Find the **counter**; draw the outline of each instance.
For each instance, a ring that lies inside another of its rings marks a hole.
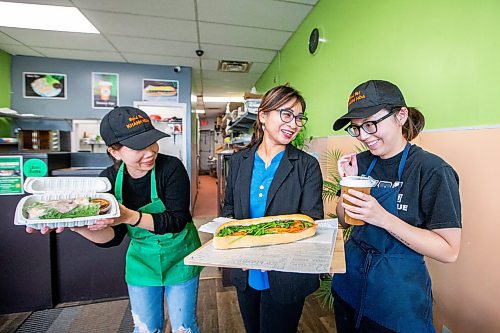
[[[0,252],[3,274],[0,274],[0,314],[29,311],[52,308],[60,303],[88,300],[94,300],[127,296],[127,291],[124,276],[125,253],[129,243],[124,241],[120,246],[108,249],[99,248],[80,236],[68,230],[60,234],[43,235],[26,233],[24,227],[14,225],[15,206],[24,195],[0,195],[0,201],[3,211],[0,217]],[[7,155],[22,155],[24,162],[35,157],[47,163],[49,176],[95,176],[103,169],[111,164],[111,160],[104,154],[78,153],[15,153]]]

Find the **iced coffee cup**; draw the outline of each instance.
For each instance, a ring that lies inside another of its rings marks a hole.
[[[341,194],[347,193],[348,189],[353,189],[362,192],[366,194],[370,194],[371,187],[374,185],[371,179],[367,177],[357,176],[348,176],[342,178],[340,182],[341,188]],[[366,223],[361,220],[353,218],[345,214],[345,223],[352,225],[363,225]],[[353,206],[357,206],[344,198],[343,197],[343,202]]]
[[[108,101],[110,99],[111,93],[112,83],[107,81],[100,81],[99,84],[100,99],[104,101]]]

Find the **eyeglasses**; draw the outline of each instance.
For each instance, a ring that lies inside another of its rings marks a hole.
[[[278,109],[275,111],[279,111],[281,120],[286,123],[290,123],[295,117],[295,122],[297,126],[301,127],[305,125],[307,123],[308,119],[307,117],[302,114],[294,115],[294,113],[292,109]]]
[[[356,137],[360,136],[360,129],[362,129],[368,134],[373,134],[377,132],[377,124],[386,119],[395,113],[398,110],[392,109],[389,113],[382,117],[377,120],[364,122],[360,125],[356,125],[352,124],[345,128],[345,129],[352,137]]]

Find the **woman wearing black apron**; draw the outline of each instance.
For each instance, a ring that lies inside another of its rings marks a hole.
[[[368,150],[359,154],[349,154],[341,157],[338,164],[340,176],[362,175],[373,178],[375,184],[369,195],[354,190],[342,195],[337,210],[339,221],[344,224],[345,215],[365,221],[365,225],[355,227],[345,247],[347,272],[334,276],[332,283],[335,317],[338,332],[435,332],[432,322],[432,297],[431,282],[424,260],[424,256],[446,263],[455,261],[459,252],[461,232],[461,208],[458,185],[458,176],[451,166],[439,157],[423,150],[410,142],[424,127],[424,117],[418,110],[407,106],[399,88],[388,81],[372,80],[357,86],[349,97],[348,112],[334,123],[333,129],[338,130],[349,124],[346,129],[349,134],[365,144]],[[344,198],[355,205],[343,203]]]

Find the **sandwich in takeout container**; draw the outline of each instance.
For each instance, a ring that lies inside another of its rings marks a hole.
[[[22,198],[16,208],[14,224],[27,226],[37,229],[47,226],[51,228],[66,227],[76,227],[93,225],[97,219],[112,218],[120,216],[119,206],[115,197],[111,194],[105,192],[111,190],[111,184],[107,178],[103,177],[28,177],[24,184],[25,191],[34,194]]]

